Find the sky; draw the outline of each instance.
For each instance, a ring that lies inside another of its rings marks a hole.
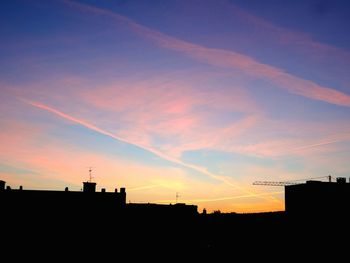
[[[43,1],[15,0],[1,2],[0,16],[0,178],[15,188],[21,185],[26,189],[47,189],[62,190],[67,186],[72,190],[81,191],[82,182],[89,179],[89,166],[98,190],[105,187],[107,191],[126,186],[128,203],[172,203],[179,202],[198,205],[198,210],[230,212],[255,212],[284,210],[284,188],[252,185],[253,181],[287,181],[326,176],[350,177],[350,67],[349,0],[300,0],[294,1],[260,0],[164,0],[121,0]]]

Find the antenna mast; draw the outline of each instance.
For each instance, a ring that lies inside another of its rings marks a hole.
[[[92,177],[93,179],[92,174],[92,167],[89,167],[89,182],[92,182]]]
[[[177,191],[176,194],[176,203],[178,203],[178,199],[180,196]]]

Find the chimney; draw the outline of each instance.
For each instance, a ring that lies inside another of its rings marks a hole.
[[[6,182],[1,180],[0,181],[0,191],[4,191],[5,190],[5,186]]]
[[[96,191],[96,183],[92,182],[83,182],[83,192],[88,193],[95,193]]]
[[[102,193],[105,193],[106,191],[105,187],[104,189],[103,187],[101,190]]]
[[[120,200],[122,204],[126,204],[126,191],[124,187],[123,187],[121,188],[120,189]]]

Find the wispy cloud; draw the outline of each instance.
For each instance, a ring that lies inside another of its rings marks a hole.
[[[350,132],[344,132],[342,133],[332,134],[318,140],[316,140],[312,143],[307,143],[302,146],[293,148],[290,150],[293,152],[299,152],[309,150],[313,150],[311,149],[329,145],[338,143],[343,142],[350,141]]]
[[[89,129],[114,139],[120,141],[133,145],[149,152],[165,160],[178,165],[191,169],[223,183],[235,189],[253,197],[258,197],[266,199],[264,195],[260,195],[244,187],[232,182],[232,179],[209,172],[206,168],[197,165],[186,163],[181,160],[167,155],[153,148],[146,147],[142,145],[139,145],[124,139],[100,128],[83,120],[78,119],[62,112],[58,110],[43,104],[31,101],[25,101],[30,105],[39,109],[50,112],[62,118],[78,124],[83,126]],[[269,196],[267,199],[276,201],[273,196]]]
[[[331,134],[326,136],[318,135],[313,138],[295,138],[273,139],[253,144],[236,146],[231,148],[230,150],[245,154],[262,157],[269,158],[279,157],[291,155],[296,156],[329,152],[333,151],[329,147],[334,145],[338,143],[350,141],[350,132],[344,132],[340,133]]]
[[[276,85],[276,87],[284,89],[291,93],[303,96],[314,100],[318,100],[341,106],[350,107],[350,96],[344,93],[328,87],[322,86],[309,80],[298,77],[288,73],[282,69],[271,66],[258,61],[253,58],[233,51],[213,48],[210,48],[178,39],[142,25],[126,17],[112,11],[84,4],[68,1],[65,2],[80,11],[93,13],[99,15],[107,16],[128,27],[136,33],[152,41],[161,47],[179,52],[211,65],[238,70],[253,78],[261,78],[267,80]]]
[[[97,110],[109,114],[113,120],[117,117],[119,125],[116,130],[118,135],[130,141],[149,147],[156,147],[169,155],[179,158],[186,151],[207,148],[213,148],[227,138],[234,139],[248,129],[254,126],[260,119],[257,107],[249,93],[237,85],[232,85],[229,89],[219,88],[201,89],[197,87],[203,85],[204,80],[196,81],[185,79],[182,75],[177,74],[174,80],[161,77],[150,77],[142,81],[119,81],[106,85],[102,85],[88,93],[83,93],[79,95],[83,100]]]

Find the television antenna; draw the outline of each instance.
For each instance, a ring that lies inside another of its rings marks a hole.
[[[89,168],[88,172],[89,170],[89,181],[87,182],[92,182],[92,179],[95,177],[92,177],[92,168],[94,167],[87,167]]]
[[[180,196],[178,192],[176,192],[176,203],[178,203],[178,199]]]

